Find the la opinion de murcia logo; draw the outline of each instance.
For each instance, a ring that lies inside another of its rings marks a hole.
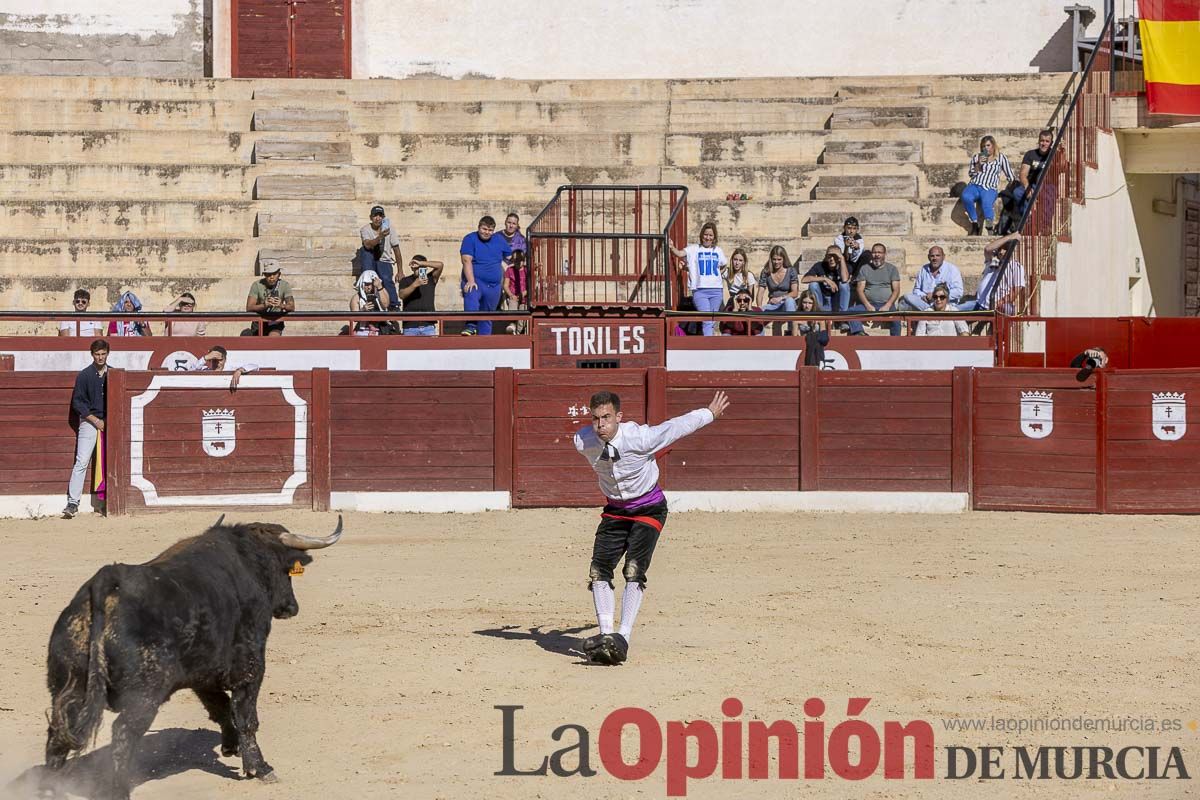
[[[231,409],[214,409],[202,411],[202,446],[205,453],[214,457],[225,457],[232,454],[236,446],[236,431],[235,412]]]
[[[1186,394],[1182,393],[1162,392],[1164,393],[1152,393],[1152,428],[1155,436],[1159,439],[1165,441],[1174,441],[1183,438],[1186,430]]]
[[[1048,437],[1053,429],[1053,394],[1048,391],[1021,391],[1021,406],[1020,421],[1022,433],[1030,438],[1038,439]]]

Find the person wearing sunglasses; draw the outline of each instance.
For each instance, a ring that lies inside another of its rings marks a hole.
[[[79,336],[91,338],[98,338],[105,333],[101,321],[88,319],[66,320],[59,323],[57,336]],[[77,315],[89,311],[90,299],[90,293],[83,289],[79,289],[74,292],[73,301],[73,310]]]
[[[165,336],[206,336],[206,324],[202,321],[195,322],[176,320],[165,322]],[[169,312],[192,313],[196,308],[196,299],[190,292],[183,292],[163,310]]]
[[[736,319],[720,322],[720,335],[764,335],[764,323],[745,319]],[[762,309],[752,304],[752,293],[750,287],[742,287],[730,300],[726,309],[728,311],[747,313],[754,312],[761,312]]]
[[[917,323],[916,336],[964,336],[969,334],[967,322],[960,320],[935,320],[923,319]],[[950,291],[946,283],[939,283],[934,288],[931,296],[932,304],[930,311],[934,313],[950,312],[958,310],[950,302]]]

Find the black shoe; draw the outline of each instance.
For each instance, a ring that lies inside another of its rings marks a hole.
[[[986,229],[987,234],[992,237],[996,236],[996,228],[993,226],[987,226]]]
[[[981,229],[980,224],[976,222],[971,224],[971,228],[968,236],[981,236]]]
[[[613,664],[619,664],[626,661],[628,653],[628,641],[619,633],[610,634],[609,641],[605,643],[610,654]]]
[[[63,517],[67,519],[73,518],[79,512],[79,505],[76,503],[68,502],[62,513]]]
[[[581,647],[582,652],[590,658],[593,654],[600,646],[602,642],[604,634],[596,634],[582,640]]]

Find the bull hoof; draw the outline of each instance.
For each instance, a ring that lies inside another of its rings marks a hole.
[[[260,775],[256,776],[259,780],[265,783],[272,784],[278,783],[279,779],[274,771],[269,771]]]
[[[222,744],[221,749],[221,755],[224,757],[231,757],[239,755],[239,749],[237,745],[228,745]]]

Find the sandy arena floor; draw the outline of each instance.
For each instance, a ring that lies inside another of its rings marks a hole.
[[[236,780],[241,761],[217,756],[218,735],[190,692],[164,706],[144,744],[136,799],[155,798],[574,798],[666,797],[665,764],[642,782],[621,782],[602,769],[596,743],[604,717],[621,706],[641,706],[665,721],[702,719],[720,725],[722,699],[734,695],[746,705],[741,719],[788,720],[801,727],[805,698],[824,698],[826,734],[844,718],[847,697],[872,697],[863,717],[881,731],[884,720],[929,720],[936,736],[936,780],[795,781],[693,780],[686,787],[693,798],[858,797],[891,798],[1135,797],[1172,798],[1200,795],[1200,733],[1187,725],[1200,717],[1200,648],[1196,639],[1200,519],[990,514],[957,517],[675,514],[659,544],[628,664],[614,669],[584,664],[568,647],[594,625],[590,596],[583,587],[596,511],[556,510],[469,515],[348,515],[346,536],[295,581],[301,615],[275,625],[260,708],[260,744],[283,782],[273,786]],[[105,562],[144,562],[181,536],[200,532],[217,514],[193,512],[120,519],[0,521],[5,577],[0,594],[0,788],[18,798],[42,759],[45,727],[44,651],[54,619],[80,584]],[[1004,756],[1008,780],[945,780],[947,745],[1128,745],[1180,747],[1192,781],[1011,781],[1013,757]],[[502,725],[497,705],[524,705],[516,720],[516,767],[529,770],[559,747],[550,732],[570,722],[589,730],[592,777],[502,777]],[[1183,729],[1171,732],[1014,733],[946,730],[944,719],[1078,717],[1182,719]],[[269,512],[261,516],[313,534],[332,530],[335,515]],[[107,757],[108,715],[98,745]]]

